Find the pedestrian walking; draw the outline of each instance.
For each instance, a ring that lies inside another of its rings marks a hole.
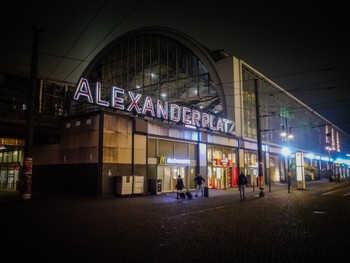
[[[177,191],[177,195],[176,199],[179,199],[179,195],[186,195],[183,193],[183,189],[185,188],[183,180],[181,177],[181,175],[178,175],[176,186],[175,186]]]
[[[336,177],[336,182],[340,182],[340,178],[341,176],[339,172]]]
[[[204,196],[203,187],[204,182],[205,184],[205,179],[199,174],[197,174],[197,175],[194,179],[196,186],[196,195],[194,196],[198,197],[198,192],[200,189],[201,193],[202,198]]]
[[[237,183],[239,189],[240,195],[240,199],[242,202],[245,198],[245,186],[247,183],[247,177],[243,174],[245,173],[241,172],[237,179],[236,183]]]

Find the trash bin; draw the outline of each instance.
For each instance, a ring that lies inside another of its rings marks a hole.
[[[157,181],[157,194],[160,194],[162,191],[162,181],[163,180],[159,179]]]
[[[151,195],[155,195],[157,192],[157,180],[155,179],[149,179],[148,190]]]
[[[204,186],[204,197],[209,197],[209,188],[206,186]]]
[[[132,187],[133,181],[132,176],[117,176],[116,183],[116,194],[119,195],[131,195],[132,193]]]

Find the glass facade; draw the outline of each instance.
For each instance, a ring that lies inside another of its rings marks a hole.
[[[39,87],[36,92],[35,96],[37,99],[35,113],[45,116],[65,116],[68,114],[68,110],[70,103],[70,95],[72,87],[62,84],[57,84],[56,82],[42,81],[37,83]],[[28,92],[30,85],[30,79],[9,73],[3,74],[0,73],[0,111],[13,112],[22,112],[27,111],[28,97]]]
[[[330,128],[329,122],[294,98],[282,89],[250,68],[243,65],[242,71],[243,107],[244,129],[243,133],[245,138],[256,139],[256,121],[255,88],[256,82],[253,80],[258,79],[258,88],[260,121],[262,141],[268,143],[283,145],[287,145],[294,148],[326,154],[325,144],[327,143],[327,137],[328,129],[332,129],[331,133],[334,138],[332,138],[332,147],[334,151],[340,151],[341,145],[348,143],[348,138],[340,133],[337,129]],[[293,134],[293,140],[287,140],[280,136],[282,131]]]
[[[231,188],[236,186],[236,179],[238,175],[237,173],[238,169],[237,160],[237,154],[235,150],[231,148],[228,148],[208,146],[207,152],[208,168],[208,176],[207,180],[208,180],[207,184],[209,188],[218,189],[224,189]]]
[[[99,54],[83,76],[88,79],[92,86],[101,83],[101,96],[105,101],[110,101],[111,87],[117,87],[124,90],[123,100],[126,105],[130,104],[132,100],[128,93],[138,94],[144,98],[148,97],[153,102],[159,100],[163,102],[172,103],[222,118],[227,109],[223,109],[222,102],[208,70],[200,59],[189,49],[175,39],[159,34],[149,32],[145,34],[132,34],[119,39]],[[264,77],[246,64],[242,63],[241,80],[242,86],[242,111],[238,110],[243,120],[242,135],[242,140],[256,141],[257,135],[257,117],[261,125],[261,135],[263,143],[280,147],[285,146],[306,151],[312,151],[322,154],[328,154],[324,147],[327,139],[327,123],[324,118],[318,115],[268,79]],[[252,176],[257,176],[257,152],[252,148],[248,148],[243,151],[243,164],[236,164],[238,158],[235,147],[226,149],[221,147],[212,147],[208,144],[207,163],[208,184],[209,188],[225,189],[235,185],[233,178],[239,167]],[[196,161],[197,155],[197,147],[180,140],[188,140],[181,136],[172,138],[180,141],[148,140],[148,158],[157,158],[161,156],[168,156],[174,158],[189,158]],[[285,181],[285,164],[276,157],[270,159],[271,168],[268,172],[272,181]],[[175,168],[158,168],[157,174],[163,176],[163,191],[171,180],[165,179],[177,173],[183,173],[188,181],[189,170]],[[79,106],[73,109],[77,112],[95,110],[100,106],[74,101]],[[338,131],[334,128],[332,143],[333,149],[340,149],[342,138]],[[279,135],[283,131],[294,135],[294,139],[289,141]],[[259,116],[256,116],[256,95],[259,95]],[[154,168],[148,167],[148,172],[154,174]],[[138,116],[144,115],[136,112],[127,113]],[[150,118],[157,123],[162,121],[156,118]],[[258,94],[255,94],[255,85],[258,85]],[[137,103],[142,103],[141,98]],[[169,134],[169,140],[173,137]],[[110,108],[106,110],[116,110]]]
[[[156,179],[160,186],[159,192],[170,192],[174,191],[178,174],[183,178],[185,185],[188,189],[195,189],[194,179],[197,172],[196,164],[196,160],[198,156],[197,150],[197,144],[175,141],[152,138],[149,138],[149,148],[148,153],[150,158],[156,157],[157,163]]]
[[[128,37],[119,41],[98,59],[88,71],[88,76],[84,75],[94,86],[97,82],[101,83],[102,89],[102,97],[106,100],[110,100],[110,88],[114,86],[126,90],[124,98],[126,104],[130,103],[130,99],[127,95],[127,91],[142,95],[143,99],[148,96],[154,101],[159,100],[170,103],[175,103],[180,106],[184,106],[217,116],[221,116],[223,111],[218,94],[208,71],[201,61],[188,49],[175,40],[167,37],[155,34],[146,34]],[[78,103],[78,106],[74,107],[76,113],[78,112],[95,110],[97,106]]]
[[[20,166],[23,161],[23,150],[17,147],[11,147],[11,149],[7,149],[2,151],[0,151],[0,189],[16,189],[16,184],[19,178]]]

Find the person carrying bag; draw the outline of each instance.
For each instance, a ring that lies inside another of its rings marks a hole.
[[[179,195],[182,199],[183,198],[185,197],[185,193],[183,193],[183,189],[185,188],[183,181],[183,178],[182,180],[181,175],[178,175],[176,186],[175,186],[177,191],[177,195],[176,199],[179,199]]]

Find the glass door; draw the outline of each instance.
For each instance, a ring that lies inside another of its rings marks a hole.
[[[175,190],[175,188],[177,180],[178,175],[181,175],[186,187],[186,167],[166,166],[158,166],[158,172],[157,181],[161,183],[162,187],[161,186],[162,192],[170,192]]]
[[[172,186],[172,180],[171,167],[164,167],[164,171],[162,180],[163,182],[163,191],[167,192],[172,190],[173,189]]]

